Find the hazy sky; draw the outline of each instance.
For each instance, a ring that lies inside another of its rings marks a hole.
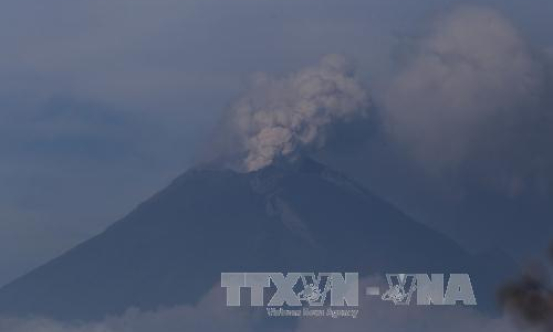
[[[325,54],[343,54],[354,62],[359,79],[375,102],[381,120],[379,134],[366,147],[349,152],[330,151],[324,157],[422,220],[455,237],[467,245],[482,246],[480,227],[485,234],[504,233],[499,244],[505,246],[522,223],[519,217],[531,215],[538,219],[548,215],[551,154],[545,149],[551,141],[549,122],[552,90],[548,72],[553,50],[553,3],[549,0],[446,1],[352,0],[157,0],[73,1],[3,0],[0,12],[0,155],[0,285],[101,231],[193,164],[221,115],[248,87],[251,76],[260,71],[276,77],[317,63]],[[541,220],[532,229],[546,239],[548,226]],[[500,207],[517,205],[518,217]],[[455,61],[460,58],[475,66],[469,69]],[[522,239],[517,249],[535,241]],[[497,127],[495,119],[510,119]],[[489,177],[499,169],[503,177]],[[546,123],[535,131],[537,123]]]

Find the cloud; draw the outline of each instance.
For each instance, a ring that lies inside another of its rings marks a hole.
[[[42,318],[20,319],[8,318],[0,319],[0,330],[4,332],[150,332],[155,331],[166,332],[181,331],[222,332],[239,332],[258,331],[268,323],[273,323],[280,318],[267,318],[264,308],[253,311],[226,307],[225,293],[220,287],[216,287],[196,306],[185,306],[161,309],[154,312],[143,312],[131,309],[121,316],[108,318],[100,322],[85,324],[70,324]],[[294,332],[367,331],[390,332],[402,331],[417,332],[521,332],[508,317],[491,318],[483,314],[460,307],[445,308],[408,306],[399,308],[391,303],[385,303],[372,297],[360,297],[359,318],[302,318],[295,324],[271,324],[274,332]],[[370,277],[360,281],[360,290],[369,285],[373,286],[379,284],[385,287],[385,281],[380,277]]]
[[[497,187],[515,194],[527,188],[549,187],[551,178],[550,169],[553,164],[546,147],[553,142],[553,133],[552,109],[547,97],[551,90],[546,73],[547,62],[533,51],[521,34],[510,21],[494,10],[480,7],[462,7],[441,18],[433,25],[428,35],[418,41],[417,49],[407,64],[392,80],[383,98],[384,116],[388,136],[431,173],[458,172],[491,182]]]
[[[228,130],[235,139],[238,151],[246,155],[241,162],[243,168],[248,171],[253,171],[268,165],[281,156],[291,156],[303,150],[322,147],[328,139],[328,129],[337,123],[349,122],[367,116],[370,103],[367,92],[354,77],[352,69],[343,56],[329,55],[324,57],[318,65],[306,68],[285,77],[275,79],[263,74],[257,74],[251,88],[234,105],[227,116],[224,130]]]
[[[219,287],[215,287],[195,306],[180,306],[172,308],[165,308],[150,312],[143,312],[136,309],[130,309],[122,316],[109,317],[100,322],[86,323],[67,323],[44,318],[0,318],[0,330],[4,332],[150,332],[157,331],[162,332],[193,331],[218,332],[222,331],[229,332],[245,332],[252,331],[257,318],[245,310],[238,308],[229,308],[225,306],[225,291]]]

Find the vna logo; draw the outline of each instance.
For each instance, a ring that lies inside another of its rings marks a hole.
[[[473,306],[477,304],[470,278],[468,274],[451,274],[444,292],[445,277],[444,274],[433,274],[430,276],[427,274],[387,274],[386,277],[389,288],[380,298],[385,301],[391,301],[397,305],[409,305],[415,292],[417,296],[417,305],[455,305],[460,302],[465,305]],[[373,295],[377,295],[380,293],[375,290]]]

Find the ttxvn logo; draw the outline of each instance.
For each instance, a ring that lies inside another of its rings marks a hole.
[[[285,276],[281,273],[222,273],[221,284],[227,291],[227,306],[241,306],[241,288],[250,288],[251,297],[250,306],[265,306],[265,289],[272,290],[273,294],[266,306],[275,307],[285,306],[300,307],[304,305],[315,306],[322,306],[329,301],[331,306],[358,306],[358,290],[359,278],[357,273],[313,273],[289,273]]]
[[[286,274],[275,272],[271,273],[221,273],[221,286],[226,288],[228,306],[243,306],[241,295],[243,289],[249,290],[250,296],[249,306],[264,307],[279,308],[281,314],[284,307],[290,308],[299,307],[357,307],[359,303],[359,273],[341,273],[337,272],[329,273],[290,273]],[[366,287],[364,295],[375,296],[384,301],[390,301],[397,305],[409,305],[416,294],[416,305],[455,305],[460,304],[472,306],[477,304],[469,274],[450,274],[447,279],[445,274],[416,274],[400,273],[398,274],[386,274],[388,289],[382,293],[380,287]],[[305,315],[305,311],[287,311],[288,315]]]

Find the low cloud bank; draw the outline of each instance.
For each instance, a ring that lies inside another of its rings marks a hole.
[[[42,318],[19,319],[9,318],[0,319],[0,330],[4,332],[172,332],[180,331],[217,332],[225,331],[238,332],[259,331],[268,320],[274,322],[283,318],[267,318],[264,309],[252,310],[226,307],[225,293],[221,287],[215,287],[196,307],[187,306],[164,309],[153,312],[143,312],[136,310],[131,310],[119,317],[110,317],[101,322],[86,324],[68,324]],[[491,318],[475,311],[460,307],[441,308],[433,307],[418,307],[414,306],[400,307],[374,298],[361,296],[360,301],[360,313],[358,319],[344,318],[302,318],[289,327],[274,327],[271,331],[282,332],[372,331],[385,332],[407,331],[412,332],[503,332],[544,331],[537,329],[519,329],[509,317]],[[385,281],[379,277],[372,277],[360,281],[360,290],[366,286],[380,284],[384,286]]]

